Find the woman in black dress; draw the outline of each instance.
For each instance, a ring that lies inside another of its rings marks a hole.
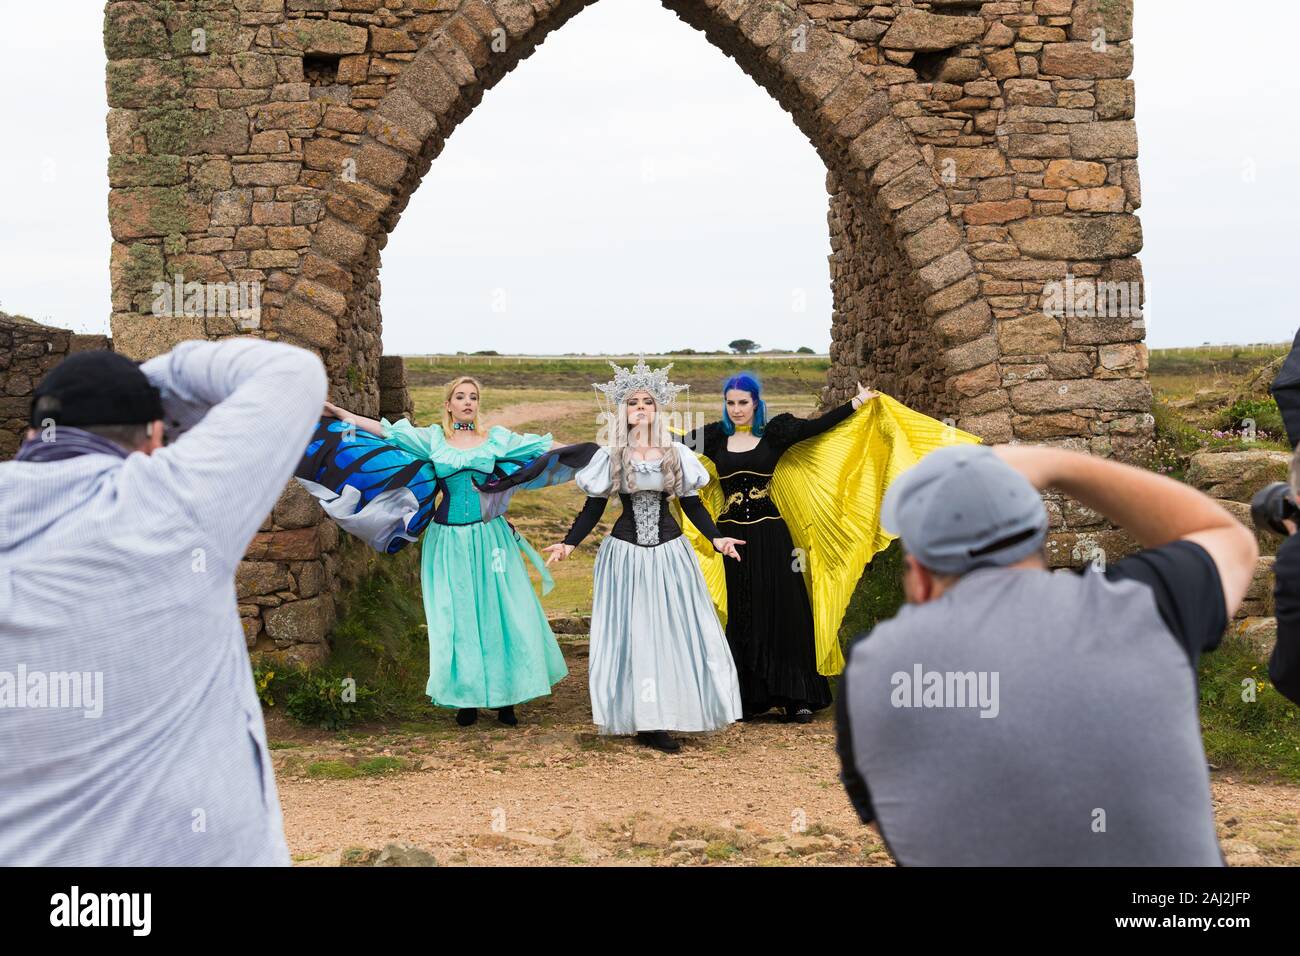
[[[789,720],[811,722],[814,712],[832,704],[829,681],[817,670],[812,610],[804,580],[804,556],[797,553],[789,530],[770,495],[771,478],[782,454],[794,444],[823,433],[844,421],[877,393],[862,387],[852,399],[818,417],[804,420],[786,412],[767,421],[759,381],[747,373],[730,378],[723,387],[725,418],[695,431],[687,443],[714,462],[724,502],[715,522],[722,535],[744,539],[741,561],[725,562],[727,602],[726,633],[739,676],[744,717],[750,718],[780,706]]]

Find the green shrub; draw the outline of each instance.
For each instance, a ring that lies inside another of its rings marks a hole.
[[[1229,408],[1222,413],[1219,423],[1221,428],[1240,433],[1244,428],[1244,421],[1254,421],[1257,437],[1264,440],[1284,437],[1285,430],[1280,411],[1274,399],[1270,397],[1261,399],[1240,398]]]
[[[409,547],[395,555],[375,558],[370,573],[348,592],[344,602],[346,610],[331,634],[332,651],[328,664],[317,670],[306,670],[276,662],[258,662],[253,669],[260,700],[265,707],[283,706],[288,715],[300,722],[334,731],[370,719],[428,717],[430,704],[424,693],[428,664],[428,650],[419,577],[419,547]],[[345,700],[345,680],[355,680],[355,700]],[[357,542],[345,542],[344,547],[365,547]]]
[[[377,692],[372,688],[361,685],[352,678],[353,684],[346,683],[350,675],[333,674],[331,669],[327,671],[295,671],[285,695],[285,711],[297,721],[330,730],[337,730],[361,720],[375,716],[377,710],[374,699]]]
[[[362,775],[359,769],[341,760],[326,760],[312,763],[307,768],[307,775],[312,778],[339,779],[351,779]]]
[[[892,618],[905,602],[902,584],[903,550],[900,542],[896,540],[886,549],[875,556],[862,575],[846,610],[839,632],[841,646],[847,656],[848,647],[857,636],[868,632],[880,622]]]
[[[254,664],[254,676],[257,693],[263,707],[275,707],[274,693],[271,686],[276,676],[276,672],[268,662],[259,661]]]
[[[1269,682],[1266,665],[1260,661],[1255,647],[1238,636],[1228,635],[1218,650],[1203,655],[1199,669],[1200,712],[1203,737],[1208,758],[1217,765],[1276,773],[1292,780],[1300,780],[1300,708],[1282,696]],[[1245,680],[1254,680],[1255,701],[1242,701]]]

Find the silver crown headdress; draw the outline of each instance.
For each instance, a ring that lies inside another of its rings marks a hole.
[[[638,391],[647,391],[661,408],[670,404],[678,393],[689,389],[689,384],[678,385],[668,380],[668,372],[673,366],[672,362],[660,369],[649,369],[642,356],[630,370],[612,361],[608,363],[616,370],[614,379],[604,384],[593,384],[593,388],[604,394],[609,401],[615,405],[624,403],[628,396]]]

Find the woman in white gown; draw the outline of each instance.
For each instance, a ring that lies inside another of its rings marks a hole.
[[[567,558],[599,521],[611,496],[620,497],[624,511],[600,546],[595,561],[589,661],[589,685],[594,720],[602,734],[635,734],[641,743],[672,753],[681,747],[668,731],[710,731],[726,726],[742,717],[739,683],[732,656],[694,551],[669,509],[670,498],[677,497],[686,515],[712,542],[716,550],[736,561],[742,540],[721,536],[696,494],[710,477],[691,449],[670,439],[662,409],[682,387],[667,381],[668,366],[652,372],[641,361],[631,370],[615,367],[616,380],[598,387],[617,409],[608,439],[574,477],[589,498],[563,541],[547,548],[548,562]]]

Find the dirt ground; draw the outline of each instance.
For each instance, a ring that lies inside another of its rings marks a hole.
[[[450,711],[432,711],[427,722],[338,734],[306,730],[281,715],[267,715],[288,844],[298,865],[432,864],[449,865],[893,865],[875,829],[860,825],[839,783],[832,714],[827,710],[809,725],[786,724],[774,716],[732,726],[713,735],[684,736],[682,753],[667,756],[622,738],[595,734],[587,694],[586,641],[565,639],[562,645],[571,671],[551,697],[518,707],[520,726],[506,729],[486,710],[472,728],[457,727]],[[1218,831],[1225,854],[1232,865],[1300,865],[1300,788],[1212,773]]]
[[[544,421],[561,419],[568,415],[593,414],[594,402],[590,400],[583,401],[571,400],[552,401],[513,405],[502,409],[486,412],[483,417],[483,424],[488,427],[499,426],[514,429],[526,422],[539,420]]]

